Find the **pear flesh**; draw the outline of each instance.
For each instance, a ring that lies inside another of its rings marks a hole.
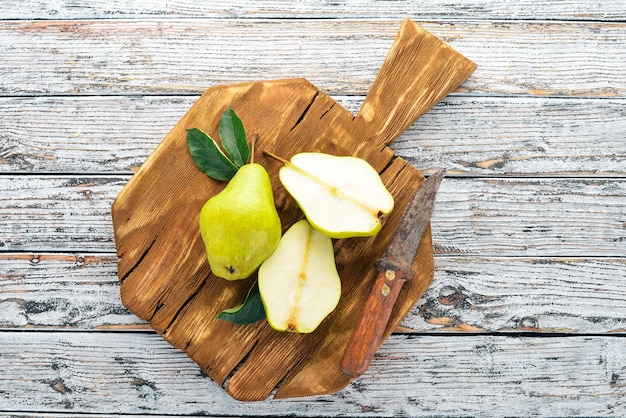
[[[248,278],[275,249],[279,243],[282,231],[281,223],[275,205],[272,187],[268,173],[260,164],[252,163],[241,167],[221,192],[208,200],[203,206],[199,216],[199,226],[211,270],[217,276],[229,280],[236,280]]]
[[[316,228],[332,238],[345,238],[357,236],[370,236],[375,234],[381,229],[381,217],[392,212],[394,205],[394,199],[384,185],[378,173],[371,165],[361,158],[349,156],[337,156],[321,153],[301,153],[293,156],[279,171],[280,181],[296,201],[311,224]]]
[[[288,331],[300,333],[309,333],[315,330],[322,321],[338,304],[341,292],[341,284],[335,263],[333,246],[330,238],[315,229],[304,219],[293,225],[283,236],[274,252],[259,268],[258,279],[259,290],[266,312],[267,320],[271,327],[279,331]]]

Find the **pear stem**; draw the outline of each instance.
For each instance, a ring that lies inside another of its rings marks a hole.
[[[289,161],[269,151],[265,150],[263,150],[263,154],[272,158],[284,164],[289,164]]]
[[[250,163],[254,163],[254,158],[255,148],[256,142],[259,136],[258,132],[253,132],[250,139],[251,149],[250,159]]]

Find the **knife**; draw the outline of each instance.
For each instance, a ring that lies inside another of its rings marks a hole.
[[[431,176],[420,185],[403,212],[396,229],[382,258],[378,259],[375,263],[378,273],[363,310],[352,333],[341,362],[341,369],[346,376],[353,378],[358,377],[366,371],[380,343],[394,305],[404,282],[412,278],[411,264],[416,253],[423,234],[427,227],[433,212],[436,195],[442,180],[445,175],[445,170],[441,170]]]

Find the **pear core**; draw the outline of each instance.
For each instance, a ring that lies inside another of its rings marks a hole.
[[[236,280],[248,278],[276,248],[280,239],[282,230],[280,219],[276,209],[270,178],[264,167],[256,163],[250,163],[241,167],[223,190],[204,204],[199,216],[200,231],[206,250],[207,257],[212,271],[216,276],[231,280]]]

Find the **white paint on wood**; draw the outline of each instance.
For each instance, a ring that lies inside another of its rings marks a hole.
[[[138,96],[100,96],[74,97],[0,98],[0,170],[6,173],[19,172],[34,174],[38,172],[55,173],[130,173],[138,168],[192,105],[198,97]]]
[[[443,180],[432,220],[433,242],[437,254],[500,256],[598,256],[623,257],[626,253],[626,215],[623,202],[626,198],[626,179],[593,179],[449,178]],[[77,251],[114,251],[113,232],[110,217],[110,205],[130,176],[0,176],[0,251]]]
[[[211,85],[256,80],[303,77],[330,94],[365,94],[378,71],[400,26],[400,20],[247,20],[217,19],[170,19],[162,20],[42,21],[0,21],[0,54],[4,57],[0,82],[0,95],[180,93],[199,93]],[[476,71],[459,89],[474,94],[622,97],[626,92],[626,73],[622,70],[626,57],[626,23],[586,23],[460,21],[456,22],[422,22],[423,27],[478,64]]]
[[[562,258],[503,258],[448,256],[435,256],[435,279],[424,296],[404,320],[402,326],[417,332],[520,332],[590,334],[626,332],[626,262],[623,258],[572,259]],[[0,254],[0,327],[80,330],[149,328],[146,323],[127,311],[120,301],[116,256],[112,254],[10,254]]]
[[[548,176],[554,175],[623,176],[626,171],[626,129],[626,101],[618,99],[516,98],[454,96],[444,99],[403,134],[392,145],[392,150],[428,174],[445,167],[449,176],[464,175],[494,176],[499,175]],[[70,97],[0,98],[0,172],[51,173],[130,173],[139,167],[195,101],[198,96],[86,96]],[[355,114],[358,110],[365,96],[334,96],[335,100]]]
[[[626,215],[624,203],[626,194],[626,181],[603,179],[525,179],[521,178],[465,179],[445,179],[437,196],[438,200],[432,219],[433,242],[437,254],[464,254],[499,255],[568,256],[579,255],[607,257],[623,257],[626,253]]]
[[[0,369],[0,411],[68,413],[272,416],[329,416],[430,416],[434,415],[513,416],[557,415],[561,416],[624,415],[626,411],[624,392],[626,385],[626,339],[613,337],[523,338],[484,336],[469,338],[459,336],[392,336],[382,346],[367,372],[339,394],[310,398],[243,403],[233,400],[180,351],[170,347],[159,335],[144,333],[109,333],[11,332],[0,332]]]
[[[128,176],[111,177],[78,177],[72,176],[50,177],[20,176],[0,176],[0,251],[26,250],[30,247],[34,252],[47,251],[114,251],[113,232],[110,206],[122,187],[128,181]]]
[[[626,332],[626,258],[596,258],[520,258],[456,257],[440,256],[435,258],[435,278],[425,295],[405,318],[402,325],[420,332],[440,331],[445,332],[508,332],[616,334]]]
[[[225,2],[199,2],[191,0],[138,0],[123,2],[107,0],[93,0],[83,3],[67,0],[41,2],[34,0],[5,0],[0,5],[0,16],[6,19],[85,19],[119,17],[139,18],[195,16],[207,16],[223,18],[368,18],[397,18],[410,17],[420,19],[428,18],[449,19],[453,18],[530,19],[552,20],[556,19],[579,20],[623,20],[626,15],[626,4],[623,0],[567,1],[508,0],[504,1],[466,0],[458,4],[445,0],[433,0],[418,3],[408,0],[383,1],[379,0],[352,0],[348,2],[338,2],[319,0],[300,0],[296,2],[285,0],[256,1],[240,0]]]
[[[0,254],[0,327],[22,328],[99,329],[121,328],[132,329],[138,326],[145,326],[145,322],[130,313],[121,303],[117,270],[117,257],[111,254],[95,255],[63,254]]]
[[[623,415],[626,411],[623,380],[626,363],[622,357],[626,353],[625,340],[620,338],[514,338],[487,336],[475,338],[399,337],[387,340],[372,365],[373,369],[361,379],[359,388],[373,407],[384,404],[386,398],[396,405],[392,412],[400,415],[493,416],[588,416]]]
[[[391,145],[396,154],[408,160],[416,167],[430,174],[442,167],[448,169],[448,174],[491,176],[497,175],[540,176],[622,176],[626,173],[626,101],[606,99],[528,98],[470,98],[457,96],[447,98],[428,112]]]

